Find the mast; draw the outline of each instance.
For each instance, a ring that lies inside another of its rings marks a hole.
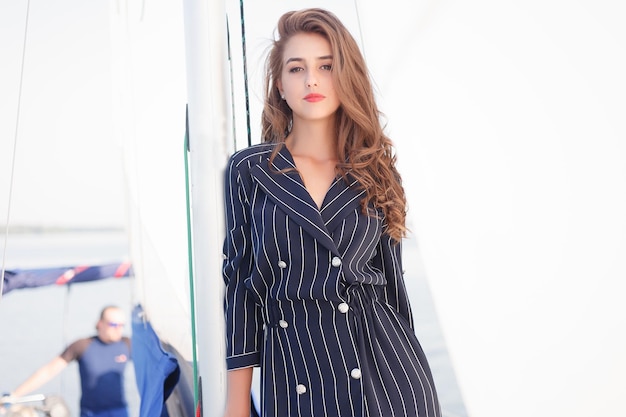
[[[227,158],[228,114],[227,96],[228,76],[227,40],[225,6],[222,0],[184,0],[185,41],[187,76],[190,169],[191,177],[191,200],[192,246],[195,293],[191,295],[195,300],[195,318],[197,339],[194,347],[197,351],[197,374],[201,382],[195,399],[204,398],[205,403],[210,402],[210,407],[204,407],[203,416],[222,414],[225,394],[225,354],[223,344],[216,341],[223,332],[223,282],[221,274],[223,231],[223,169]]]

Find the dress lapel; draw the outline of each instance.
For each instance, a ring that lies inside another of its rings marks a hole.
[[[366,191],[358,186],[358,181],[348,174],[346,179],[338,177],[332,185],[327,193],[320,211],[321,215],[326,227],[327,231],[332,232],[341,222],[346,216],[353,212],[359,205]]]
[[[260,186],[270,199],[317,241],[335,254],[339,255],[336,245],[330,236],[325,225],[319,210],[304,185],[299,174],[295,169],[295,165],[288,150],[283,145],[270,168],[269,158],[263,163],[252,167],[250,171],[253,178]],[[286,169],[292,169],[287,172],[278,172]]]

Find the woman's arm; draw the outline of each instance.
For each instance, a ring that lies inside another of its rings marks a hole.
[[[414,323],[409,299],[404,280],[404,272],[402,266],[402,243],[393,241],[389,236],[383,233],[378,248],[378,252],[375,258],[374,262],[384,273],[387,283],[385,287],[385,292],[386,302],[393,307],[407,320],[412,328]]]
[[[226,408],[224,413],[224,417],[249,417],[251,410],[251,384],[253,372],[253,367],[244,368],[228,371],[227,378],[227,391]]]
[[[225,313],[226,359],[228,369],[239,369],[260,365],[260,353],[262,349],[263,331],[263,322],[260,308],[255,302],[253,295],[246,286],[246,280],[251,276],[254,265],[254,256],[252,252],[252,242],[250,220],[250,208],[248,204],[248,191],[246,185],[246,178],[250,176],[245,172],[241,175],[235,161],[231,160],[227,168],[225,176],[225,218],[226,228],[224,246],[224,252],[223,276],[225,284],[225,296],[224,309]]]

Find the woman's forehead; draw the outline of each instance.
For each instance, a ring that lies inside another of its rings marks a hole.
[[[327,56],[332,54],[331,46],[327,39],[321,35],[316,33],[298,33],[289,39],[285,46],[283,57],[286,60],[294,58],[314,58]]]

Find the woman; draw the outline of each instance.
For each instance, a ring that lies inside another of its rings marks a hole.
[[[231,157],[225,177],[226,228],[224,272],[228,387],[226,417],[249,416],[252,367],[261,366],[262,416],[382,416],[440,416],[438,401],[429,366],[412,329],[412,317],[402,275],[400,242],[405,233],[405,197],[390,140],[384,135],[365,62],[354,39],[334,15],[320,8],[285,13],[278,22],[278,36],[267,59],[266,96],[263,117],[263,143],[240,151]]]

